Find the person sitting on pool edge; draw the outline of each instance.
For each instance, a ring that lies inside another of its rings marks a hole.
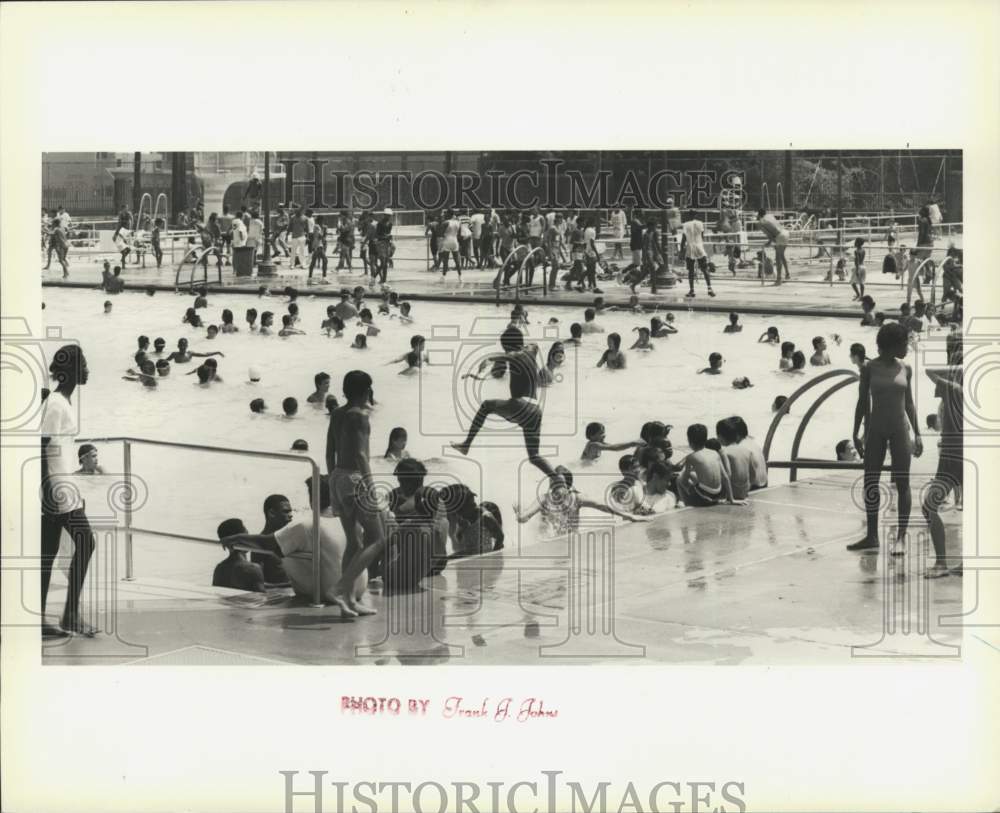
[[[618,451],[631,448],[646,446],[645,440],[636,440],[614,444],[606,442],[606,428],[601,422],[592,422],[587,425],[585,432],[587,442],[581,455],[581,461],[590,462],[596,461],[604,450],[611,451]]]
[[[621,479],[613,483],[608,492],[610,504],[622,511],[629,513],[635,513],[637,508],[642,504],[644,497],[644,491],[643,486],[639,479],[641,468],[636,456],[631,454],[621,456],[618,463]]]
[[[674,472],[669,464],[662,462],[653,462],[648,469],[645,490],[641,501],[635,509],[635,514],[646,515],[652,515],[664,513],[677,507],[677,496],[671,489],[674,479]]]
[[[212,580],[212,586],[252,592],[266,592],[264,576],[261,566],[248,561],[245,552],[224,544],[229,556],[215,567]],[[232,518],[224,521],[217,527],[217,534],[220,542],[235,535],[248,533],[241,519]]]
[[[709,366],[696,371],[700,374],[707,374],[716,375],[721,374],[724,360],[721,354],[717,352],[712,352],[708,358]]]
[[[752,464],[753,454],[747,446],[739,445],[739,433],[732,418],[717,421],[716,428],[717,437],[721,444],[721,452],[727,464],[733,496],[737,499],[746,499],[750,490],[750,469]]]
[[[293,523],[290,507],[274,518],[272,529],[258,534],[236,533],[221,539],[225,547],[241,546],[260,552],[251,555],[263,559],[270,559],[285,573],[297,597],[312,600],[315,576],[313,556],[313,522],[312,517]],[[359,614],[348,607],[336,590],[342,574],[342,561],[346,545],[346,537],[343,530],[336,521],[320,519],[319,531],[321,554],[321,597],[324,602],[337,605],[343,617],[355,617]],[[351,598],[360,606],[367,589],[367,576],[362,572],[354,579]]]
[[[691,507],[707,507],[722,503],[733,505],[746,505],[746,500],[734,500],[732,486],[720,453],[705,447],[708,440],[707,427],[702,424],[693,424],[687,428],[688,443],[692,451],[685,459],[677,481],[678,494],[685,505]]]
[[[607,336],[607,348],[602,355],[596,366],[599,368],[607,365],[608,369],[618,370],[626,368],[626,356],[621,350],[621,336],[617,333],[612,333]]]

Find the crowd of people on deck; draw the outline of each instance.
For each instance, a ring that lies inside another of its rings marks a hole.
[[[606,216],[595,211],[491,208],[429,211],[424,217],[430,269],[446,278],[452,269],[460,281],[465,270],[491,270],[495,289],[513,285],[603,293],[599,285],[611,282],[628,286],[634,293],[640,285],[675,286],[678,278],[673,266],[686,266],[689,298],[696,297],[696,281],[703,278],[708,296],[715,296],[711,280],[718,270],[710,258],[721,250],[734,277],[738,268],[754,267],[760,280],[773,279],[776,285],[792,278],[786,251],[791,240],[790,228],[765,208],[758,209],[755,220],[743,221],[741,211],[721,207],[717,221],[707,224],[699,210],[680,210],[670,198],[662,211],[615,207]],[[195,233],[189,237],[185,260],[220,269],[231,262],[232,249],[247,247],[263,253],[265,238],[270,259],[306,273],[308,282],[326,283],[331,258],[338,259],[334,272],[355,272],[355,248],[361,273],[374,284],[386,284],[396,251],[393,210],[323,214],[301,205],[272,209],[266,229],[261,210],[261,181],[252,177],[237,212],[224,204],[222,213],[205,213],[201,201],[178,215],[177,227]],[[938,205],[931,200],[916,213],[916,246],[898,243],[899,226],[891,221],[884,236],[888,250],[881,267],[922,296],[921,281],[932,281],[938,266],[933,257],[935,230],[942,218]],[[147,212],[136,217],[123,205],[112,239],[124,270],[128,261],[144,266],[147,252],[162,266],[164,220]],[[856,237],[851,251],[821,246],[816,257],[832,260],[825,281],[849,281],[856,302],[865,296],[868,253],[865,237]],[[42,248],[47,249],[46,270],[54,253],[66,278],[71,218],[62,206],[52,213],[43,211]],[[961,249],[951,246],[942,266],[946,293],[961,287]],[[740,233],[751,225],[766,239],[753,257],[748,257]],[[627,241],[630,255],[623,253]]]

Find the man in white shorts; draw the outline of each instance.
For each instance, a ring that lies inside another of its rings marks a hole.
[[[775,284],[781,284],[781,274],[783,266],[785,274],[785,280],[790,280],[790,276],[785,251],[788,244],[789,234],[778,222],[774,216],[762,208],[757,213],[758,220],[757,222],[758,228],[768,237],[766,245],[774,244],[775,252]]]
[[[279,559],[297,596],[312,599],[315,577],[313,553],[313,518],[309,518],[295,522],[288,522],[272,533],[264,534],[240,533],[221,539],[223,546],[229,549],[235,546],[273,555]],[[338,520],[321,518],[319,527],[321,558],[321,595],[324,602],[336,604],[344,616],[355,617],[360,613],[351,608],[335,590],[342,576],[342,561],[347,546],[345,533]],[[361,601],[367,589],[367,575],[362,572],[355,578],[352,601],[358,607],[363,607]]]
[[[686,297],[691,298],[695,297],[695,268],[696,264],[705,279],[709,295],[715,297],[708,269],[708,259],[703,240],[704,230],[704,223],[697,218],[694,210],[689,210],[682,227],[682,251],[686,250],[686,263],[689,281],[689,291]]]

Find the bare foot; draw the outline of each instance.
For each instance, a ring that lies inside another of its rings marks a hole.
[[[359,615],[365,616],[377,614],[377,609],[363,603],[359,600],[350,601],[350,608]]]
[[[450,444],[452,447],[463,455],[468,455],[469,448],[466,444],[454,442]]]
[[[60,624],[63,630],[71,633],[88,637],[93,637],[99,632],[97,628],[74,616],[64,616]]]
[[[343,617],[353,618],[358,616],[358,613],[351,609],[345,597],[341,595],[332,595],[328,598],[340,609],[342,618]]]

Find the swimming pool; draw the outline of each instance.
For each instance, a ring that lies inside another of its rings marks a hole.
[[[316,372],[329,372],[337,397],[344,372],[361,367],[372,375],[377,406],[371,418],[373,468],[390,483],[392,464],[381,459],[392,427],[408,429],[408,451],[428,464],[430,483],[466,482],[480,497],[500,504],[506,528],[514,523],[511,503],[531,504],[538,486],[538,472],[526,462],[519,430],[489,421],[466,459],[457,455],[448,444],[462,438],[481,397],[506,397],[508,381],[461,379],[485,353],[499,350],[495,336],[507,325],[508,306],[414,302],[414,325],[376,316],[382,334],[369,340],[368,350],[351,350],[352,326],[341,339],[326,338],[319,328],[331,299],[300,297],[302,337],[264,337],[247,332],[243,315],[247,308],[285,313],[285,298],[213,293],[202,315],[205,324],[219,323],[222,309],[231,308],[242,331],[207,341],[204,331],[180,323],[192,300],[188,295],[125,293],[115,298],[111,315],[102,314],[103,291],[46,288],[46,323],[81,343],[88,360],[91,381],[80,391],[81,437],[128,436],[285,453],[302,437],[323,470],[327,413],[306,403]],[[773,399],[829,369],[849,368],[849,345],[858,340],[873,354],[875,333],[850,319],[745,315],[742,334],[724,335],[725,315],[677,312],[678,334],[654,341],[653,352],[627,351],[627,369],[612,371],[594,366],[606,346],[604,335],[586,335],[580,348],[569,348],[555,385],[544,390],[543,455],[574,470],[579,490],[598,499],[617,477],[618,452],[606,452],[594,465],[579,464],[587,422],[604,422],[609,443],[636,439],[643,421],[658,419],[673,425],[674,461],[684,454],[686,426],[705,422],[712,436],[716,420],[739,413],[761,444],[771,420]],[[261,505],[268,493],[287,493],[297,511],[308,508],[308,465],[136,445],[132,452],[133,473],[141,480],[135,526],[214,538],[216,524],[230,516],[242,517],[252,532],[263,525]],[[195,352],[222,351],[218,372],[224,381],[203,389],[186,373],[198,364],[176,365],[154,391],[120,379],[133,360],[138,334],[166,338],[169,353],[184,336]],[[849,386],[827,401],[804,437],[802,456],[833,459],[835,442],[851,435],[856,389]],[[205,581],[205,567],[220,558],[217,549],[161,538],[155,563],[145,562],[140,549],[135,556],[137,573]],[[778,372],[779,347],[756,342],[770,324],[809,355],[813,336],[826,336],[833,367],[811,368],[798,377]],[[578,309],[529,305],[530,339],[540,342],[543,358],[555,337],[568,335],[569,323],[583,319]],[[418,377],[397,375],[404,365],[387,363],[408,351],[411,334],[424,334],[431,363]],[[603,329],[621,333],[625,349],[636,339],[633,327],[649,324],[650,314],[607,312],[597,318]],[[786,459],[794,430],[808,405],[796,406],[775,439],[772,456]],[[107,500],[101,478],[80,478],[92,517]],[[121,472],[121,447],[101,447],[101,462],[107,472]],[[697,375],[713,350],[726,358],[722,376]],[[299,415],[291,420],[279,417],[285,396],[299,399]],[[252,416],[248,405],[257,396],[266,400],[270,415]],[[730,385],[735,377],[748,376],[754,387],[738,391]],[[250,384],[247,373],[251,365],[261,372],[261,382]],[[534,524],[523,527],[522,540],[534,540]],[[918,404],[919,416],[937,407]],[[784,472],[774,471],[772,481],[784,481]]]

